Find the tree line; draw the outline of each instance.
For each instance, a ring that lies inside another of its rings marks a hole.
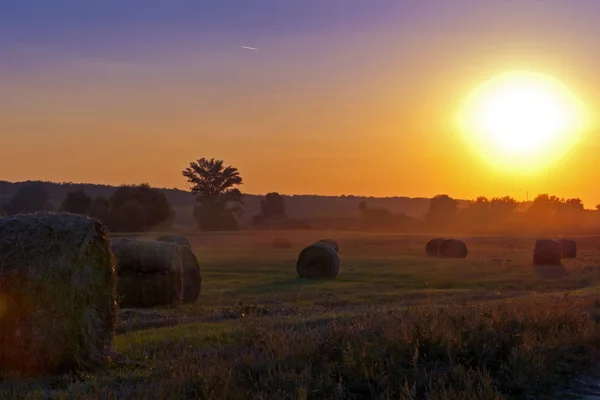
[[[45,191],[40,183],[33,182],[23,186],[5,203],[0,208],[0,213],[5,216],[46,211],[58,211],[86,215],[100,220],[105,223],[109,230],[116,232],[137,232],[167,229],[172,225],[174,214],[173,208],[165,194],[160,189],[152,188],[149,184],[131,185],[122,185],[108,198],[100,196],[92,199],[82,188],[69,192],[56,210],[51,203],[49,195]],[[235,230],[239,228],[239,218],[243,212],[242,194],[238,187],[244,182],[237,168],[230,166],[225,166],[222,160],[202,158],[190,163],[182,173],[188,183],[191,192],[196,198],[196,204],[193,210],[193,216],[199,228],[205,230]],[[280,218],[285,215],[285,200],[277,193],[269,193],[261,204],[261,213],[254,218],[256,222]]]
[[[538,195],[525,212],[518,211],[519,202],[510,196],[491,198],[479,197],[464,208],[459,208],[458,201],[444,194],[432,197],[425,218],[419,219],[400,213],[393,213],[384,208],[372,208],[364,201],[359,204],[357,221],[349,221],[349,225],[360,229],[421,230],[460,230],[474,232],[487,232],[505,229],[520,229],[533,226],[543,229],[578,229],[586,216],[583,204],[579,198],[563,199],[546,194]],[[56,211],[84,214],[103,221],[112,232],[136,232],[167,229],[173,224],[174,210],[164,192],[147,184],[120,186],[111,196],[91,198],[82,188],[69,192]],[[243,196],[239,188],[244,182],[237,168],[225,165],[223,160],[201,158],[191,162],[181,173],[187,182],[189,190],[196,200],[193,210],[193,217],[199,228],[206,231],[225,230],[235,230],[239,228],[239,219],[243,213]],[[11,215],[54,210],[49,197],[40,184],[34,182],[23,186],[0,208],[0,214]],[[252,217],[252,224],[256,227],[304,228],[312,227],[310,223],[287,218],[285,198],[274,191],[267,194],[260,204],[260,212]]]

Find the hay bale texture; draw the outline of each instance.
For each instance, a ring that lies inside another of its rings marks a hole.
[[[118,279],[117,284],[117,293],[120,306],[124,308],[142,308],[164,306],[177,306],[181,304],[183,299],[183,279],[181,246],[173,243],[124,239],[111,242],[111,248],[115,256]]]
[[[561,258],[565,259],[576,258],[577,250],[577,244],[574,240],[568,239],[561,239],[557,241],[561,244]]]
[[[187,247],[191,250],[191,245],[187,238],[183,236],[177,235],[165,235],[157,238],[156,240],[161,242],[172,243],[178,244],[178,245]]]
[[[441,245],[446,239],[442,238],[434,238],[427,242],[426,247],[426,252],[427,256],[432,257],[438,257],[439,255],[439,249]]]
[[[536,240],[533,252],[533,265],[561,265],[562,247],[561,243],[557,241],[553,240],[545,239]]]
[[[324,243],[317,242],[303,249],[299,254],[296,265],[298,276],[302,278],[309,278],[313,279],[318,278],[335,278],[339,272],[340,264],[340,260],[337,252],[330,246]]]
[[[190,248],[181,245],[180,249],[182,258],[183,278],[183,303],[188,304],[196,302],[201,292],[201,288],[202,280],[200,268],[197,258]]]
[[[40,213],[0,219],[0,375],[31,376],[41,374],[53,374],[71,370],[91,370],[105,365],[112,344],[116,319],[115,268],[104,226],[97,221],[83,216],[68,214]]]
[[[324,239],[320,240],[316,243],[323,243],[328,245],[331,247],[339,254],[339,246],[337,242],[333,239]]]
[[[447,239],[442,242],[439,248],[439,256],[443,258],[466,258],[468,251],[466,243],[460,240],[456,239]]]
[[[290,238],[286,236],[283,236],[279,235],[281,236],[276,236],[273,240],[273,247],[275,248],[284,249],[291,248],[292,246],[292,242]]]

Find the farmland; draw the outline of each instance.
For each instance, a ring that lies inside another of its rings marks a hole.
[[[120,309],[113,352],[109,367],[100,373],[83,373],[0,384],[0,398],[144,398],[319,399],[323,398],[466,399],[537,398],[569,392],[573,377],[588,377],[594,373],[600,341],[600,292],[596,285],[595,268],[583,268],[600,266],[600,237],[578,237],[578,258],[562,262],[570,274],[562,279],[542,279],[531,265],[531,252],[535,238],[513,237],[461,237],[470,247],[466,260],[449,260],[425,257],[424,246],[429,237],[370,233],[307,231],[283,232],[294,243],[290,249],[273,249],[272,241],[277,232],[235,232],[187,234],[200,263],[203,280],[202,292],[196,304],[170,309]],[[339,241],[342,266],[336,280],[299,280],[294,263],[301,248],[319,239],[332,237]],[[143,234],[142,238],[154,239],[158,233]]]

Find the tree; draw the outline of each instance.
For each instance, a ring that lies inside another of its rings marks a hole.
[[[100,221],[106,224],[109,218],[110,214],[110,203],[108,199],[101,196],[96,198],[92,201],[88,211],[88,215],[92,218],[98,219]]]
[[[505,218],[511,214],[516,211],[518,203],[515,199],[509,196],[502,197],[496,197],[491,199],[490,204],[490,212],[496,219]]]
[[[61,211],[66,212],[77,214],[85,215],[89,212],[92,202],[92,198],[86,194],[83,188],[81,188],[74,191],[67,193],[66,197],[63,201],[61,205]]]
[[[199,227],[204,230],[232,230],[238,228],[238,219],[243,213],[243,206],[242,194],[237,187],[243,183],[242,179],[237,168],[230,166],[225,167],[222,160],[201,158],[196,161],[190,162],[189,167],[182,171],[182,175],[186,178],[192,192],[196,197],[197,204],[194,209],[194,216]]]
[[[535,217],[544,218],[550,217],[554,216],[559,209],[562,202],[559,198],[555,196],[551,196],[547,194],[540,194],[533,200],[532,204],[528,210],[528,213]]]
[[[130,186],[125,185],[118,188],[109,199],[110,208],[107,224],[112,231],[120,231],[137,232],[166,227],[172,223],[174,212],[171,205],[164,192],[151,187],[147,184]]]
[[[50,211],[52,207],[50,203],[50,198],[44,189],[41,183],[37,182],[30,182],[20,187],[5,206],[3,211],[8,215],[31,213],[46,211]]]
[[[444,194],[434,196],[431,200],[428,211],[425,218],[428,223],[435,226],[444,226],[453,223],[458,210],[458,204],[456,200]]]
[[[285,207],[285,200],[279,193],[273,192],[267,194],[260,204],[261,212],[261,216],[263,220],[269,220],[273,219],[284,218],[286,214]]]
[[[358,210],[360,213],[364,213],[368,208],[368,206],[366,202],[365,201],[361,201],[358,206]]]

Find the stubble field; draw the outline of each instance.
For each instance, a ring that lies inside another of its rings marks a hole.
[[[592,376],[600,354],[600,293],[594,267],[600,266],[600,237],[579,237],[577,260],[564,260],[570,276],[559,279],[542,279],[530,263],[535,238],[463,237],[470,249],[466,260],[445,260],[425,257],[424,245],[431,237],[339,232],[281,232],[294,242],[291,249],[274,249],[271,242],[278,232],[250,232],[195,234],[188,235],[202,268],[202,292],[196,304],[172,309],[120,310],[113,355],[107,369],[101,373],[69,375],[18,382],[0,382],[0,398],[155,399],[446,399],[561,398],[575,392],[575,379]],[[302,247],[325,237],[339,241],[342,267],[336,280],[298,280],[294,260]]]

